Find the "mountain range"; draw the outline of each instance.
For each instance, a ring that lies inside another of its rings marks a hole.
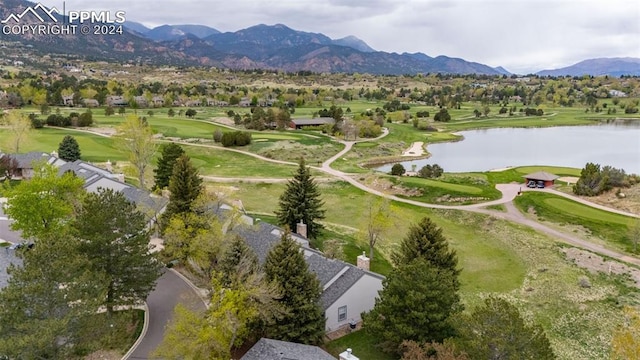
[[[442,55],[434,57],[421,53],[393,53],[377,51],[353,35],[334,40],[323,34],[294,30],[282,24],[269,25],[261,24],[233,32],[222,32],[208,26],[188,24],[178,25],[163,25],[151,29],[139,23],[128,21],[124,23],[125,33],[114,35],[3,35],[3,39],[18,41],[32,45],[34,49],[42,53],[64,54],[78,56],[93,60],[133,61],[156,64],[212,66],[235,69],[269,69],[289,71],[334,72],[384,74],[448,73],[463,74],[510,75],[509,71],[501,67],[494,68],[487,65]],[[608,74],[616,76],[623,74],[636,74],[640,71],[637,59],[597,59],[590,62],[585,62],[563,69],[542,71],[540,75]],[[0,0],[0,18],[6,19],[13,14],[21,14],[36,4],[23,0]],[[38,21],[26,12],[21,24]]]

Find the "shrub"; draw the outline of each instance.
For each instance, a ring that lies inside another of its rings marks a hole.
[[[397,163],[393,165],[391,171],[391,175],[400,176],[404,175],[406,173],[406,169],[405,168],[402,164],[398,163]]]
[[[441,176],[443,172],[443,170],[438,164],[430,165],[428,164],[424,166],[418,171],[418,176],[424,178],[437,178]]]
[[[219,143],[220,143],[222,139],[223,133],[220,129],[216,129],[213,134],[213,138],[214,142]]]
[[[251,133],[247,132],[236,131],[234,132],[227,132],[222,134],[220,141],[224,147],[237,146],[245,146],[250,144],[252,140]]]

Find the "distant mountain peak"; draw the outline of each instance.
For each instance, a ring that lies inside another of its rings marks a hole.
[[[640,58],[624,57],[617,57],[615,58],[601,58],[587,59],[566,67],[541,71],[535,74],[542,76],[581,76],[586,75],[599,76],[603,75],[616,76],[627,75],[636,76],[640,76]]]

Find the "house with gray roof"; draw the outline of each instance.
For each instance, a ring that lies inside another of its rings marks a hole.
[[[270,339],[262,338],[239,360],[337,360],[333,356],[316,346],[302,344]]]
[[[5,156],[10,156],[16,160],[18,165],[16,177],[20,177],[27,179],[33,177],[33,166],[39,161],[45,162],[58,168],[59,175],[61,175],[67,172],[71,172],[84,180],[84,187],[87,192],[97,192],[99,188],[108,189],[122,192],[125,197],[130,201],[136,204],[141,211],[146,214],[150,221],[163,212],[169,201],[165,198],[156,196],[151,193],[124,182],[124,176],[121,174],[116,174],[84,161],[78,160],[72,162],[68,162],[58,158],[56,153],[50,154],[42,152],[32,152],[21,154],[0,154],[0,157]]]
[[[293,233],[292,237],[300,246],[310,271],[316,274],[322,288],[320,304],[325,314],[326,322],[325,329],[328,333],[361,321],[361,313],[370,311],[375,304],[375,300],[382,287],[383,276],[369,271],[368,266],[369,259],[362,255],[358,257],[359,267],[336,259],[330,259],[324,256],[322,252],[310,248],[308,240],[302,235]],[[270,249],[281,240],[282,231],[279,227],[259,221],[253,221],[249,218],[248,226],[240,226],[231,230],[244,238],[248,245],[256,254],[260,263],[264,263]]]

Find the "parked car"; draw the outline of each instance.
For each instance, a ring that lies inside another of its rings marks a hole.
[[[543,181],[538,181],[537,184],[537,188],[544,188],[545,186]]]
[[[9,248],[11,250],[27,249],[31,249],[33,248],[35,244],[32,242],[23,242],[19,243],[16,243],[12,244]]]
[[[531,188],[535,188],[536,186],[536,182],[532,180],[531,180],[527,183],[527,187]]]

